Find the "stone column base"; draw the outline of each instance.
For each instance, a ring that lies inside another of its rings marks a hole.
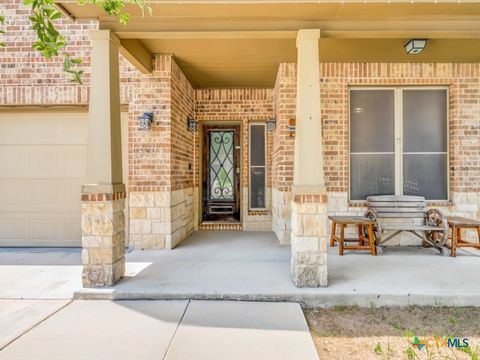
[[[125,270],[125,218],[124,214],[125,202],[125,186],[115,185],[115,192],[107,193],[92,193],[95,189],[89,186],[87,191],[83,188],[82,197],[82,261],[83,265],[82,276],[82,283],[84,287],[95,287],[110,286],[123,277]]]
[[[297,287],[322,287],[327,286],[327,200],[325,195],[296,195],[292,203],[292,224],[291,247],[292,251],[291,266],[291,272],[292,280]]]

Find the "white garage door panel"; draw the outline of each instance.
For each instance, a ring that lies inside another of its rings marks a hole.
[[[78,214],[73,214],[49,213],[41,216],[37,213],[25,213],[18,214],[14,217],[4,217],[4,214],[0,215],[0,244],[3,246],[79,246],[81,235],[81,228],[79,224]]]
[[[0,114],[0,246],[81,246],[81,219],[80,204],[81,186],[85,183],[86,165],[86,148],[88,129],[88,114],[83,112],[38,111],[40,112],[9,112]],[[127,167],[127,113],[122,113],[122,146],[124,169],[124,175],[128,174]]]
[[[0,145],[10,144],[16,145],[23,144],[29,145],[40,144],[85,144],[86,142],[88,129],[85,125],[87,114],[86,112],[40,112],[30,112],[26,113],[10,112],[1,115],[2,120],[10,120],[1,122]]]
[[[67,179],[10,179],[6,180],[0,179],[0,212],[7,213],[29,212],[36,211],[57,211],[78,213],[78,209],[74,204],[80,204],[81,187],[85,179]]]
[[[27,179],[50,178],[84,178],[85,175],[86,163],[85,145],[0,145],[0,164],[2,164],[2,170],[0,173],[0,179],[16,179],[20,178]]]

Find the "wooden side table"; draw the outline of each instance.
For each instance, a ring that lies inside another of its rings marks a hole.
[[[480,221],[463,217],[455,216],[448,216],[447,220],[451,231],[450,244],[445,244],[451,251],[451,256],[456,258],[456,252],[457,248],[462,247],[470,247],[480,249]],[[461,234],[462,229],[476,229],[479,242],[477,243],[468,242],[463,240]]]
[[[345,250],[370,250],[372,256],[376,256],[375,240],[373,226],[376,222],[363,216],[330,216],[328,218],[332,221],[331,230],[330,245],[332,248],[337,241],[339,244],[339,255],[343,255]],[[357,238],[345,238],[345,228],[348,226],[357,226],[358,236]],[[336,233],[337,224],[340,229],[338,237]],[[353,243],[351,242],[358,243],[355,245],[345,245],[345,243]],[[364,228],[366,230],[367,238],[364,234]]]

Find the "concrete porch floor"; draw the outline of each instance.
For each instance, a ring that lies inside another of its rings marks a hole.
[[[381,255],[373,257],[366,252],[347,253],[342,257],[338,256],[338,248],[329,248],[328,267],[330,285],[326,288],[296,288],[290,280],[290,247],[279,245],[273,233],[249,232],[198,231],[172,251],[134,251],[127,254],[127,276],[112,288],[80,289],[73,294],[75,299],[103,299],[130,300],[134,299],[175,300],[187,299],[196,300],[214,299],[219,300],[280,301],[297,302],[305,307],[343,305],[373,306],[400,305],[480,306],[480,287],[477,282],[480,271],[480,252],[459,250],[457,258],[440,256],[436,250],[419,248],[389,248]]]

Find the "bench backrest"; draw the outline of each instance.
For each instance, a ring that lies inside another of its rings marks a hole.
[[[407,196],[385,195],[380,195],[376,196],[371,196],[367,197],[368,207],[376,212],[379,218],[423,218],[425,213],[427,212],[426,202],[424,197],[416,196]]]

